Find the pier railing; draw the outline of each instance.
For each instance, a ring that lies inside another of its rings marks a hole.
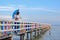
[[[27,34],[27,40],[29,38],[28,34],[30,33],[30,38],[32,38],[32,33],[35,32],[35,37],[37,37],[37,35],[38,35],[42,32],[46,31],[50,29],[50,26],[48,25],[42,25],[34,23],[35,24],[0,24],[0,39],[4,39],[8,37],[10,37],[14,35],[20,35],[21,37],[20,36],[21,40],[23,40],[25,34],[26,32]],[[23,38],[21,38],[22,36]]]
[[[1,29],[3,26],[3,28],[4,29],[0,30],[0,34],[4,35],[5,34],[7,35],[10,34],[8,33],[13,34],[14,30],[15,32],[18,31],[17,33],[19,33],[23,32],[21,33],[25,32],[35,30],[35,29],[40,27],[38,24],[37,28],[35,24],[0,24]],[[9,27],[10,27],[10,28],[9,29]],[[22,32],[22,30],[23,30],[23,31]],[[5,32],[5,33],[4,33],[4,32]]]

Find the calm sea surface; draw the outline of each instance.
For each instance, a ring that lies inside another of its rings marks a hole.
[[[50,31],[48,31],[38,39],[36,40],[60,40],[60,26],[58,25],[54,25],[53,27],[52,25]],[[15,36],[14,35],[13,40],[20,40],[19,36]]]

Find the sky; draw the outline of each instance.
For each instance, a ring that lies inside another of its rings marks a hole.
[[[14,10],[19,9],[20,9],[20,14],[23,21],[33,22],[46,23],[55,23],[59,24],[60,22],[60,0],[0,0],[0,17],[5,16],[3,17],[10,18],[11,17],[14,11]]]

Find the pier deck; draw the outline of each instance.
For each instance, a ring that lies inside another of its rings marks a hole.
[[[8,36],[4,36],[0,37],[0,40],[12,40],[12,35]]]

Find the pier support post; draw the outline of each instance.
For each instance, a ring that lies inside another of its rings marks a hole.
[[[29,40],[29,32],[27,32],[27,36],[26,40]]]
[[[38,37],[40,35],[39,32],[39,28],[37,31]]]
[[[28,32],[27,31],[27,36],[26,40],[33,40],[33,38],[32,31]]]
[[[33,40],[33,36],[31,31],[30,34],[30,40]]]
[[[24,34],[20,34],[20,40],[24,40],[24,35],[26,34],[22,33]]]
[[[37,30],[35,30],[35,39],[37,36]]]
[[[39,36],[41,31],[39,28]]]

